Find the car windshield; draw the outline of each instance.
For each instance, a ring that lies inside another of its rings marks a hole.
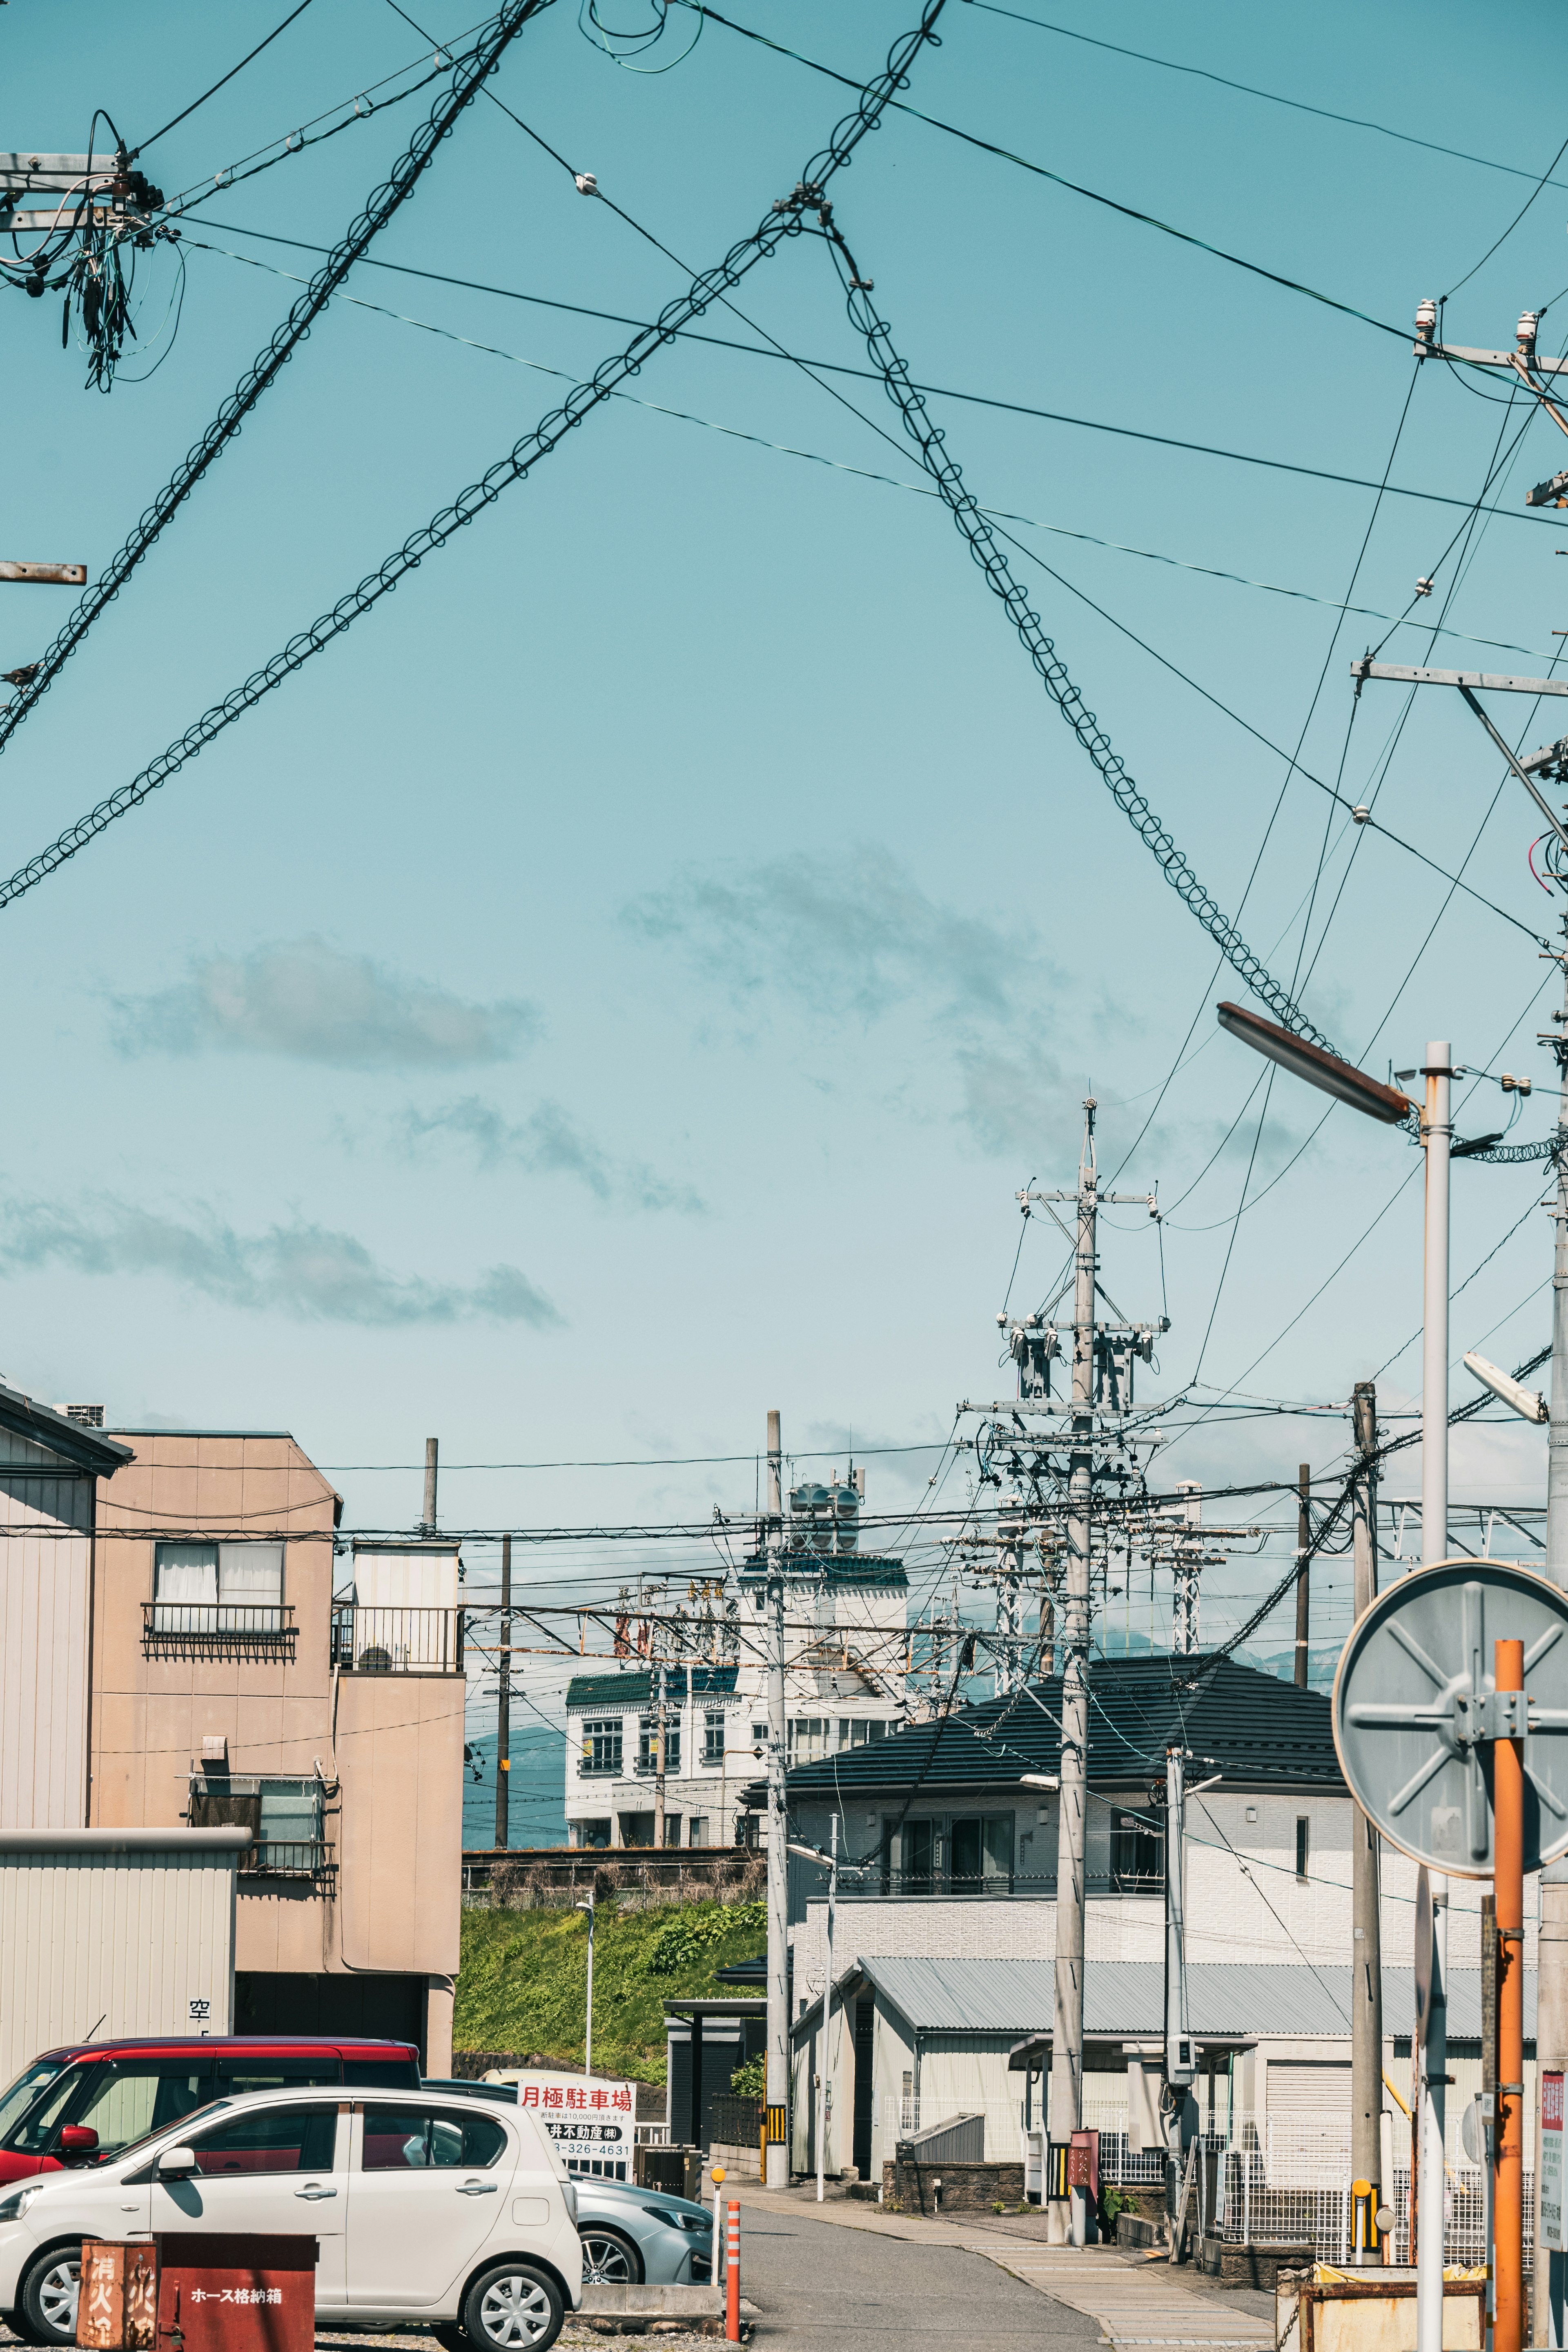
[[[170,2056],[165,2058],[121,2058],[78,2062],[63,2071],[13,2130],[7,2145],[22,2154],[45,2155],[56,2150],[58,2130],[66,2125],[85,2126],[98,2134],[97,2160],[118,2158],[126,2148],[155,2132],[163,2131],[210,2103],[214,2091],[210,2058]]]
[[[0,2099],[0,2141],[5,2137],[47,2085],[60,2073],[65,2062],[59,2055],[36,2059],[11,2084]]]

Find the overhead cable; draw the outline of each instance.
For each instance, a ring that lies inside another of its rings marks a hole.
[[[41,698],[91,627],[280,373],[349,271],[412,192],[447,136],[515,37],[552,0],[507,0],[468,57],[454,68],[450,82],[384,183],[375,191],[311,283],[100,577],[90,585],[51,645],[0,713],[0,751]]]
[[[1322,481],[1453,508],[1541,528],[1559,529],[1561,523],[1536,510],[1477,507],[1474,499],[1434,492],[1160,434],[915,379],[913,388],[925,394],[1046,422]],[[624,314],[366,256],[363,266],[617,325],[639,327],[649,323]],[[804,360],[798,353],[689,329],[679,331],[680,338],[753,357],[871,382],[881,382],[879,373],[817,357]],[[199,225],[306,252],[327,250],[307,241],[192,215]]]
[[[1244,95],[1346,126],[1360,129],[1482,168],[1523,179],[1534,179],[1536,175],[1522,167],[1483,157],[1398,131],[1371,119],[1354,117],[1243,83],[1202,68],[1152,55],[998,5],[996,0],[967,0],[967,4],[991,14],[1152,66],[1206,81]],[[1568,188],[1568,183],[1551,182],[1552,185]]]
[[[157,131],[131,151],[128,160],[133,161],[150,146],[186,120],[238,75],[296,20],[310,4],[310,0],[298,0],[298,4],[283,20],[216,82]]]
[[[1348,303],[1215,245],[1164,220],[1078,183],[1010,150],[895,99],[889,102],[897,110],[984,152],[1008,163],[1141,226],[1145,226],[1281,288],[1408,342],[1409,330],[1394,326]],[[858,89],[854,79],[725,16],[701,0],[674,0],[708,19],[844,86]]]
[[[353,626],[353,623],[530,471],[680,331],[799,229],[790,200],[781,200],[720,264],[700,275],[622,351],[606,361],[507,454],[328,611],[200,719],[132,781],[92,809],[0,886],[1,910],[53,873],[118,818],[135,807],[293,672]],[[849,163],[858,145],[877,125],[894,89],[908,86],[908,69],[922,47],[938,40],[934,26],[947,0],[926,0],[920,24],[894,44],[882,74],[864,89],[859,105],[837,124],[827,146],[807,165],[806,181],[819,188]],[[518,22],[550,0],[515,0]]]
[[[1004,604],[1037,674],[1117,803],[1154,856],[1164,876],[1249,989],[1286,1026],[1331,1054],[1336,1050],[1254,953],[1201,881],[1136,784],[1081,696],[1014,575],[994,531],[962,477],[926,407],[869,297],[869,289],[833,243],[829,247],[844,281],[851,320],[863,336],[924,468],[936,484],[989,587]]]

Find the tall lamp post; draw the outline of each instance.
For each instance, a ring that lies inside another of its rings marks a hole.
[[[1447,1480],[1448,1229],[1450,1049],[1445,1042],[1426,1046],[1426,1108],[1420,1132],[1426,1151],[1424,1305],[1422,1555],[1426,1565],[1447,1557]],[[1374,2261],[1384,2235],[1378,2217],[1391,2184],[1382,2181],[1383,2043],[1379,1853],[1376,1832],[1358,1807],[1352,1839],[1352,2164],[1364,2202],[1353,2262]],[[1222,1026],[1287,1070],[1384,1125],[1403,1124],[1416,1108],[1409,1097],[1244,1008],[1227,1003],[1217,1007]],[[1362,1466],[1358,1504],[1356,1590],[1358,1612],[1375,1592],[1375,1525],[1372,1463],[1375,1451],[1375,1407],[1369,1383],[1358,1390],[1357,1446]],[[1427,2093],[1422,2102],[1429,2140],[1432,2123]],[[1437,2088],[1437,2128],[1440,2145],[1441,2088]],[[1303,1585],[1308,1533],[1302,1527]]]
[[[593,2001],[595,1909],[594,1901],[591,1897],[576,1904],[575,1908],[587,1915],[588,1930],[585,2024],[584,2074],[592,2075]]]

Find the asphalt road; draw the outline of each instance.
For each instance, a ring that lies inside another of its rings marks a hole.
[[[1037,2352],[1099,2345],[1101,2331],[1096,2319],[1053,2301],[979,2255],[752,2209],[742,2213],[743,2294],[758,2306],[757,2352],[826,2352],[828,2347],[861,2345],[872,2338],[889,2347],[935,2339],[953,2347],[984,2347],[984,2352]]]

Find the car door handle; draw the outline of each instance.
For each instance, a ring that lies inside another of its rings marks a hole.
[[[334,2198],[338,2193],[335,2188],[315,2184],[310,2184],[295,2191],[296,2198],[312,2200]]]
[[[485,2195],[497,2193],[499,2185],[494,2182],[481,2182],[470,2181],[457,2185],[458,2193],[471,2195]]]

